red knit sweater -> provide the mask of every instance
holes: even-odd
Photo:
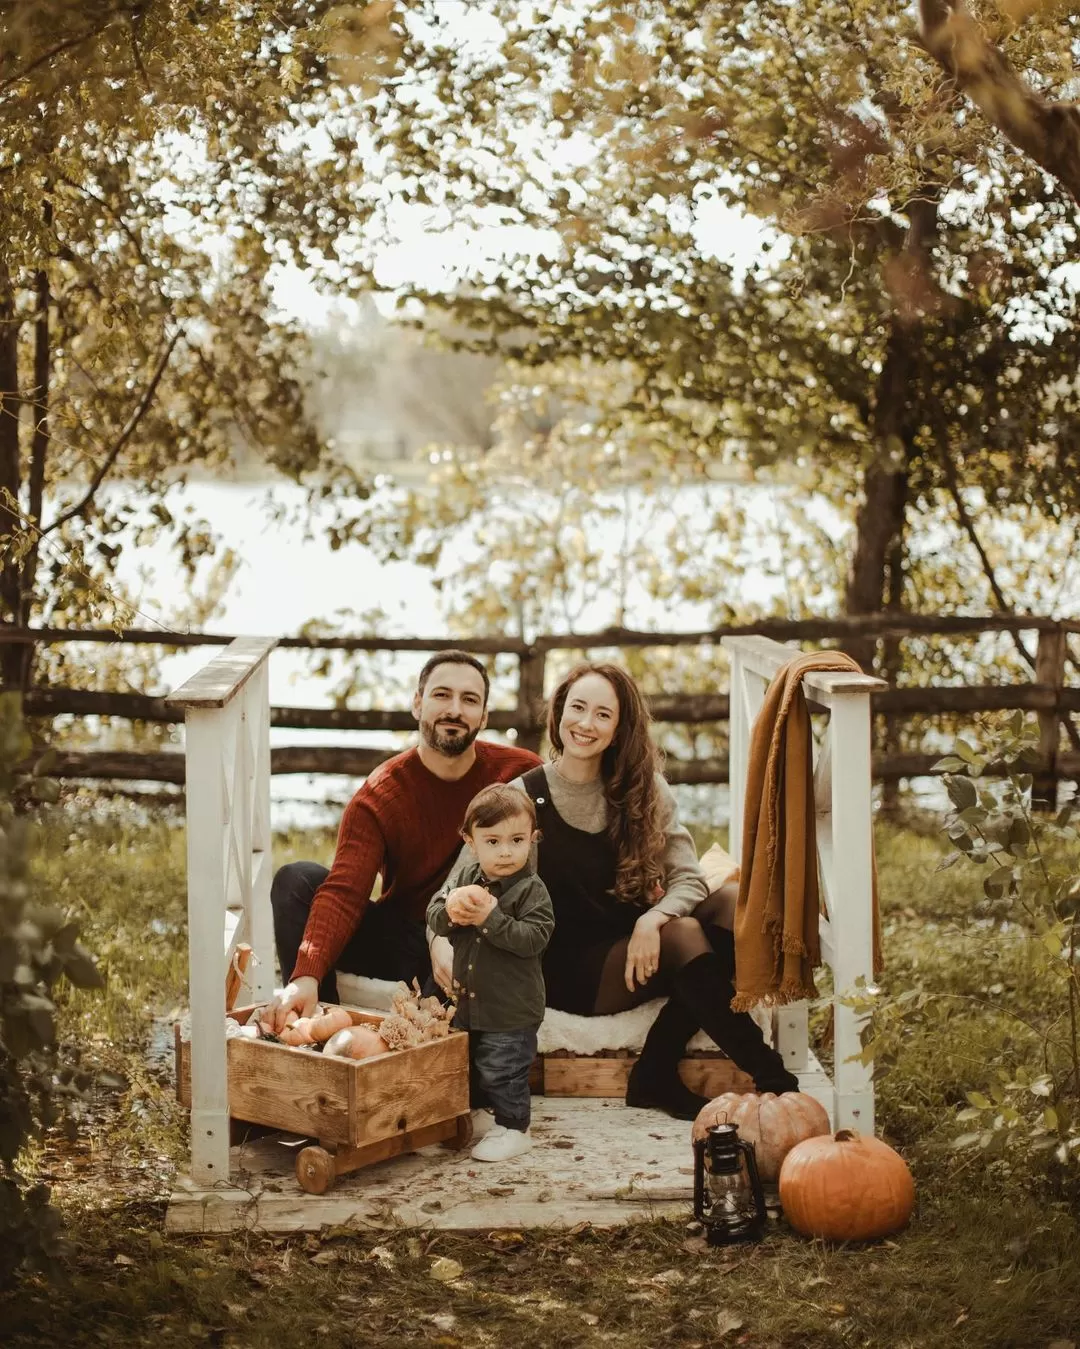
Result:
[[[513,780],[541,761],[530,751],[477,740],[474,745],[477,759],[467,774],[457,781],[445,781],[426,769],[414,747],[377,766],[345,808],[331,870],[314,898],[292,978],[310,975],[320,980],[333,966],[364,914],[377,875],[382,873],[382,902],[402,905],[410,917],[423,920],[429,900],[442,884],[461,846],[460,829],[469,802],[485,785]]]

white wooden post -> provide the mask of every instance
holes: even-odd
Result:
[[[868,986],[873,984],[871,738],[868,694],[840,694],[832,699],[829,733],[831,756],[831,796],[833,863],[829,889],[832,905],[831,937],[833,946],[835,1127],[874,1133],[874,1096],[871,1064],[857,1061],[861,1049],[860,1033],[865,1020],[838,998],[854,991],[860,976]]]
[[[729,839],[728,852],[736,862],[741,862],[742,835],[744,819],[744,802],[747,776],[750,721],[746,716],[745,693],[747,673],[738,649],[730,649],[729,714]]]
[[[859,978],[872,983],[872,790],[870,750],[870,693],[887,685],[873,677],[843,672],[811,672],[802,679],[807,698],[830,711],[828,733],[814,769],[815,817],[820,878],[827,914],[820,922],[822,954],[833,970],[836,1064],[831,1084],[823,1077],[809,1049],[806,1001],[777,1008],[773,1020],[774,1043],[790,1070],[804,1077],[804,1087],[823,1099],[835,1127],[853,1127],[872,1133],[874,1125],[872,1066],[852,1061],[861,1049],[860,1036],[863,1020],[837,1000],[854,989]],[[764,637],[723,638],[731,660],[730,731],[731,853],[739,861],[751,729],[762,705],[767,684],[796,652]]]
[[[270,857],[269,808],[269,723],[267,658],[277,641],[271,638],[240,638],[167,699],[168,706],[185,711],[185,731],[191,1081],[192,1180],[205,1187],[229,1180],[229,1123],[224,998],[226,972],[238,942],[247,941],[253,946],[255,997],[270,993],[273,977],[272,918],[269,909]]]

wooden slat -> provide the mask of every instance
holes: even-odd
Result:
[[[592,1097],[624,1098],[628,1078],[637,1056],[633,1055],[622,1057],[563,1056],[543,1055],[543,1083],[545,1096]],[[753,1080],[737,1068],[731,1060],[717,1056],[688,1056],[680,1063],[680,1075],[691,1089],[703,1095],[714,1097],[726,1091],[753,1091]]]
[[[237,637],[222,654],[211,661],[178,689],[169,694],[165,700],[166,706],[172,709],[203,709],[224,707],[230,702],[278,643],[277,637]]]
[[[1059,630],[1071,633],[1080,632],[1080,620],[1023,614],[947,615],[886,612],[872,614],[790,620],[773,618],[688,632],[651,631],[611,628],[587,634],[544,635],[531,643],[507,637],[420,636],[411,638],[368,636],[295,635],[279,638],[278,645],[294,649],[360,651],[382,650],[430,652],[461,646],[478,653],[527,655],[537,650],[586,649],[615,646],[667,646],[717,644],[727,637],[759,635],[779,640],[816,641],[862,635],[890,636],[977,636],[986,633]],[[73,629],[49,627],[34,628],[0,624],[0,643],[53,645],[71,642],[122,644],[145,644],[177,648],[203,645],[225,647],[237,639],[236,635],[208,632],[182,632],[163,629]]]

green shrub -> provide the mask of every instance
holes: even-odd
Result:
[[[871,1014],[863,1048],[880,1079],[882,1105],[899,1134],[924,1138],[947,1122],[952,1148],[1001,1162],[1002,1172],[1019,1170],[1074,1187],[1080,1180],[1080,994],[1077,960],[1080,940],[1080,850],[1077,845],[1076,798],[1053,816],[1032,811],[1032,777],[1025,769],[1035,757],[1037,733],[1017,712],[1005,724],[983,724],[980,745],[958,740],[954,753],[939,762],[952,807],[944,826],[951,847],[935,869],[960,878],[950,899],[943,899],[941,887],[924,883],[918,909],[908,909],[904,943],[890,943],[890,969],[885,995],[851,999]],[[1006,775],[989,779],[985,772],[992,762]]]
[[[91,1080],[75,1059],[65,1056],[56,1043],[52,989],[62,975],[80,987],[100,986],[101,979],[90,957],[77,940],[78,930],[59,909],[30,903],[27,877],[30,853],[27,815],[17,807],[19,800],[48,799],[52,784],[42,777],[20,778],[15,769],[31,753],[31,742],[23,724],[19,695],[3,693],[0,697],[0,1284],[7,1282],[24,1263],[46,1265],[58,1241],[58,1220],[49,1206],[47,1187],[26,1181],[16,1167],[27,1142],[51,1125],[70,1118],[71,1107],[84,1097]]]

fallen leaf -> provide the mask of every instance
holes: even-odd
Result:
[[[673,1268],[661,1272],[652,1277],[649,1282],[655,1285],[665,1286],[669,1286],[681,1284],[685,1279],[685,1275],[679,1270]]]
[[[118,1266],[125,1267],[130,1267],[135,1265],[136,1261],[132,1258],[124,1254],[117,1254],[114,1259],[113,1263]]]
[[[507,1231],[503,1232],[493,1232],[490,1237],[493,1244],[503,1247],[514,1246],[524,1244],[525,1239],[522,1233],[515,1231]]]
[[[804,1290],[823,1285],[828,1285],[830,1281],[822,1275],[818,1275],[807,1279],[802,1283],[801,1288]]]
[[[599,1322],[599,1318],[597,1315],[590,1313],[581,1313],[581,1318],[584,1323],[591,1326],[596,1326]]]
[[[743,1328],[744,1322],[741,1317],[727,1309],[723,1309],[717,1314],[716,1323],[718,1337],[722,1338],[728,1334]]]
[[[585,1262],[580,1258],[573,1256],[565,1258],[564,1264],[571,1267],[581,1267]]]
[[[827,1310],[834,1315],[839,1316],[844,1315],[847,1311],[846,1303],[838,1302],[837,1303],[829,1304]]]
[[[968,1319],[968,1313],[966,1310],[962,1310],[957,1316],[953,1323],[954,1328],[960,1325]]]
[[[448,1282],[458,1279],[463,1273],[463,1267],[460,1262],[449,1257],[440,1257],[433,1262],[429,1272],[434,1279],[443,1282]]]
[[[441,1200],[435,1199],[436,1200],[426,1201],[419,1206],[422,1212],[433,1212],[441,1210],[443,1206]]]
[[[437,1329],[444,1332],[448,1332],[452,1330],[456,1323],[456,1317],[451,1313],[437,1313],[425,1315],[423,1319],[428,1321]]]
[[[322,1250],[311,1256],[311,1263],[316,1265],[325,1266],[336,1262],[339,1258],[339,1252],[332,1250]]]
[[[589,1220],[584,1220],[577,1223],[568,1230],[568,1235],[575,1236],[579,1235],[586,1231],[592,1226]]]
[[[223,1304],[226,1311],[232,1316],[239,1319],[247,1314],[248,1310],[248,1305],[227,1301]]]
[[[487,1187],[487,1192],[491,1195],[499,1197],[511,1195],[515,1193],[515,1187],[511,1185],[497,1185]]]
[[[687,1237],[682,1243],[682,1249],[688,1253],[694,1255],[698,1255],[705,1254],[709,1248],[705,1237]]]
[[[383,1269],[388,1271],[392,1270],[395,1264],[395,1258],[392,1252],[384,1246],[379,1245],[372,1248],[367,1254],[366,1259],[377,1261]]]
[[[551,1145],[556,1148],[565,1149],[571,1149],[576,1146],[575,1142],[571,1140],[554,1140]]]

